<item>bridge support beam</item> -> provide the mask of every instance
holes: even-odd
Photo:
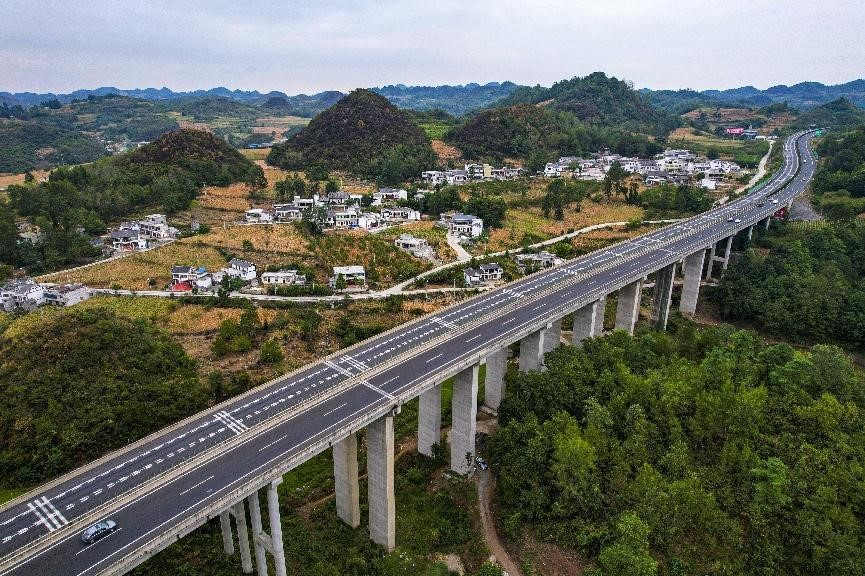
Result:
[[[232,511],[235,518],[238,536],[238,543],[240,551],[242,571],[246,574],[251,574],[253,570],[252,561],[249,543],[249,537],[246,518],[245,501],[242,500],[233,506]]]
[[[544,339],[544,352],[545,354],[555,349],[560,345],[562,320],[561,318],[548,324]]]
[[[475,454],[476,416],[477,406],[478,376],[479,366],[475,364],[457,374],[454,379],[452,402],[452,424],[450,436],[451,454],[451,469],[455,472],[461,474],[467,474],[473,469]]]
[[[519,365],[519,370],[523,372],[539,370],[542,366],[543,360],[545,328],[541,329],[526,336],[520,342]]]
[[[747,232],[747,241],[751,243],[753,236],[754,225],[752,225],[748,227]]]
[[[724,256],[722,260],[722,275],[727,268],[729,263],[734,236],[730,235],[727,239],[724,251]]]
[[[234,554],[235,550],[233,540],[233,534],[231,526],[230,515],[229,511],[226,510],[220,513],[220,522],[224,553],[229,556]]]
[[[662,331],[666,329],[671,303],[672,292],[675,275],[676,262],[663,268],[656,273],[655,284],[653,292],[653,315],[654,325],[656,329]]]
[[[574,313],[572,338],[572,344],[577,345],[587,338],[599,336],[603,333],[603,326],[606,303],[606,295],[598,300],[587,305],[581,308]]]
[[[693,315],[696,311],[696,307],[699,293],[701,279],[702,275],[703,263],[706,254],[706,250],[700,250],[684,258],[683,273],[684,279],[680,304],[680,311],[685,314]]]
[[[441,443],[441,385],[439,384],[427,390],[419,396],[418,452],[432,458],[433,454],[433,445]]]
[[[286,576],[287,572],[286,567],[281,524],[281,520],[278,497],[278,486],[282,481],[282,477],[271,482],[267,488],[268,511],[270,527],[270,540],[272,547],[271,552],[273,556],[276,576]]]
[[[267,568],[266,551],[263,543],[264,537],[260,507],[258,489],[247,497],[247,505],[249,506],[252,536],[256,567],[258,576],[267,576]]]
[[[504,395],[504,378],[507,367],[509,348],[504,347],[486,357],[485,390],[484,405],[494,411],[497,411]]]
[[[367,426],[367,442],[368,458],[367,467],[368,479],[369,525],[370,538],[376,543],[391,551],[395,548],[395,504],[394,481],[394,446],[393,415],[389,413]]]
[[[335,489],[335,500],[338,517],[351,527],[356,529],[360,524],[359,490],[357,450],[357,435],[353,433],[343,439],[332,446]]]
[[[637,281],[627,285],[620,289],[618,295],[616,318],[616,329],[621,329],[633,334],[635,324],[639,314],[642,280]]]

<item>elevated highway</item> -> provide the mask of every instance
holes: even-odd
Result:
[[[643,280],[654,275],[653,312],[658,329],[665,328],[677,269],[684,277],[679,309],[688,315],[695,311],[701,279],[727,267],[733,236],[744,232],[749,238],[755,226],[768,226],[772,215],[803,191],[815,170],[809,147],[811,132],[800,132],[783,142],[784,167],[757,191],[702,214],[534,274],[366,340],[187,419],[17,498],[0,509],[0,576],[122,574],[212,518],[221,518],[226,553],[240,552],[244,572],[266,570],[266,555],[271,554],[278,575],[285,572],[276,486],[284,473],[333,445],[337,514],[352,527],[361,525],[357,473],[357,432],[366,429],[370,538],[389,549],[395,545],[393,466],[393,416],[404,403],[420,396],[419,451],[428,454],[441,439],[441,382],[455,376],[452,412],[451,467],[459,473],[468,472],[473,462],[479,364],[486,363],[486,403],[495,410],[503,392],[503,377],[509,345],[520,342],[519,369],[540,369],[544,354],[559,343],[562,317],[574,314],[574,341],[600,334],[606,296],[617,293],[616,327],[632,331],[638,315]],[[117,521],[119,530],[95,544],[84,546],[78,537],[85,527],[108,516]],[[260,490],[266,492],[267,514],[262,517]]]

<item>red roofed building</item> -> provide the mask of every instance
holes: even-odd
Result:
[[[187,281],[183,281],[172,285],[171,286],[170,290],[174,292],[185,292],[190,291],[194,288],[191,283]]]
[[[740,136],[744,134],[745,129],[743,128],[727,128],[726,130],[726,134],[734,136]]]

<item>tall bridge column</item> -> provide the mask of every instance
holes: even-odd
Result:
[[[359,492],[357,450],[357,435],[353,433],[344,439],[334,444],[332,448],[333,456],[336,507],[338,517],[353,528],[357,528],[360,524]]]
[[[655,328],[662,331],[666,329],[670,309],[673,285],[675,276],[676,262],[663,268],[656,273],[654,290],[653,291],[653,317]]]
[[[574,313],[572,333],[572,344],[577,345],[586,339],[592,337],[596,334],[597,309],[603,301],[595,301],[579,309]]]
[[[286,576],[286,570],[280,514],[277,488],[282,481],[281,477],[269,483],[267,490],[268,512],[271,533],[270,542],[272,546],[271,552],[273,556],[276,576]]]
[[[683,273],[684,279],[680,304],[680,311],[683,313],[693,315],[696,310],[704,259],[706,254],[706,250],[702,249],[684,258]]]
[[[220,513],[220,522],[224,551],[226,555],[233,555],[235,551],[233,540],[233,536],[230,519],[230,514],[228,510],[226,510]]]
[[[724,256],[722,260],[722,275],[727,268],[729,263],[734,236],[732,235],[727,239],[724,251]]]
[[[520,342],[519,365],[519,370],[523,372],[538,370],[542,366],[544,346],[545,328],[541,329],[526,336]]]
[[[249,574],[253,571],[246,517],[245,505],[245,501],[243,499],[232,507],[232,514],[234,515],[238,534],[238,542],[240,551],[242,570],[244,574]]]
[[[753,235],[754,225],[750,225],[747,230],[747,238],[748,242],[752,242]]]
[[[764,230],[768,230],[770,226],[771,218],[771,216],[767,216],[764,221],[761,221],[761,224],[762,222],[764,226]]]
[[[266,551],[263,542],[263,530],[260,507],[258,489],[247,497],[247,505],[249,506],[253,545],[258,576],[267,576],[267,568]]]
[[[485,394],[484,405],[496,412],[504,395],[504,376],[506,371],[509,348],[504,347],[486,357]]]
[[[368,461],[367,466],[368,482],[369,518],[370,538],[376,543],[391,551],[395,548],[395,504],[394,481],[394,447],[393,414],[389,413],[367,426],[367,438]]]
[[[441,443],[441,385],[439,384],[422,393],[419,398],[418,447],[419,453],[432,457],[433,453],[432,449],[433,445]]]
[[[544,352],[545,354],[560,346],[562,319],[560,318],[548,324],[544,339]]]
[[[707,281],[711,281],[713,276],[714,268],[715,257],[717,246],[717,242],[712,242],[709,253],[708,261],[706,265],[705,278]]]
[[[473,467],[475,455],[476,416],[477,404],[478,378],[479,365],[475,364],[457,374],[454,379],[452,402],[452,424],[450,437],[451,451],[451,469],[460,474],[468,474]]]
[[[638,317],[640,304],[642,280],[637,281],[627,285],[620,289],[618,295],[616,318],[616,329],[626,330],[629,334],[633,334],[635,324]]]

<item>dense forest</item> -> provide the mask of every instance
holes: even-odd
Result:
[[[153,142],[134,151],[72,168],[59,168],[51,173],[47,182],[9,186],[9,203],[0,203],[0,263],[27,267],[32,271],[46,270],[78,262],[83,258],[95,254],[85,234],[104,232],[107,223],[123,217],[136,210],[153,207],[172,213],[187,207],[204,185],[226,185],[233,182],[244,182],[252,186],[262,186],[266,184],[262,170],[224,142],[210,133],[192,130],[181,130],[167,133]],[[14,213],[28,218],[41,229],[41,239],[34,245],[27,242],[15,244],[17,233],[14,227]]]
[[[820,160],[818,169],[815,174],[812,186],[815,202],[827,218],[835,220],[848,220],[865,211],[865,124],[852,131],[845,133],[830,133],[823,137],[817,149]]]
[[[172,337],[144,321],[132,321],[98,309],[68,309],[16,337],[0,337],[0,355],[4,360],[0,366],[0,475],[4,489],[27,488],[57,476],[197,411],[209,402],[209,391],[198,379],[195,364]]]
[[[843,224],[803,227],[792,225],[780,227],[767,236],[760,238],[756,249],[750,249],[731,263],[713,296],[724,320],[749,322],[774,337],[806,342],[836,342],[865,351],[865,224]]]
[[[865,463],[865,381],[840,349],[822,344],[800,353],[787,344],[766,345],[753,333],[724,326],[701,329],[682,320],[668,333],[645,331],[632,338],[623,332],[586,342],[581,348],[563,346],[547,356],[546,372],[508,373],[506,396],[499,410],[500,428],[489,441],[490,462],[497,474],[502,532],[517,543],[526,529],[537,537],[577,551],[594,566],[588,573],[599,575],[760,574],[862,574],[865,514],[862,486]]]
[[[376,178],[386,184],[396,184],[436,165],[436,156],[424,131],[404,112],[396,108],[385,98],[367,90],[356,90],[317,116],[303,129],[283,144],[273,147],[266,161],[272,165],[288,169],[301,169],[317,165],[329,169],[341,169]]]
[[[532,105],[519,105],[514,107],[490,109],[481,112],[449,131],[445,139],[460,149],[467,158],[497,161],[507,158],[526,158],[530,170],[542,169],[544,163],[565,154],[580,155],[607,147],[621,154],[649,156],[662,150],[661,146],[644,136],[627,132],[614,128],[604,128],[579,121],[572,114]]]
[[[517,88],[510,96],[496,104],[504,107],[521,104],[539,105],[570,113],[583,122],[663,137],[682,122],[677,116],[652,106],[649,100],[625,81],[606,76],[603,72],[596,72],[584,77],[576,77],[558,82],[547,88],[538,86]]]

